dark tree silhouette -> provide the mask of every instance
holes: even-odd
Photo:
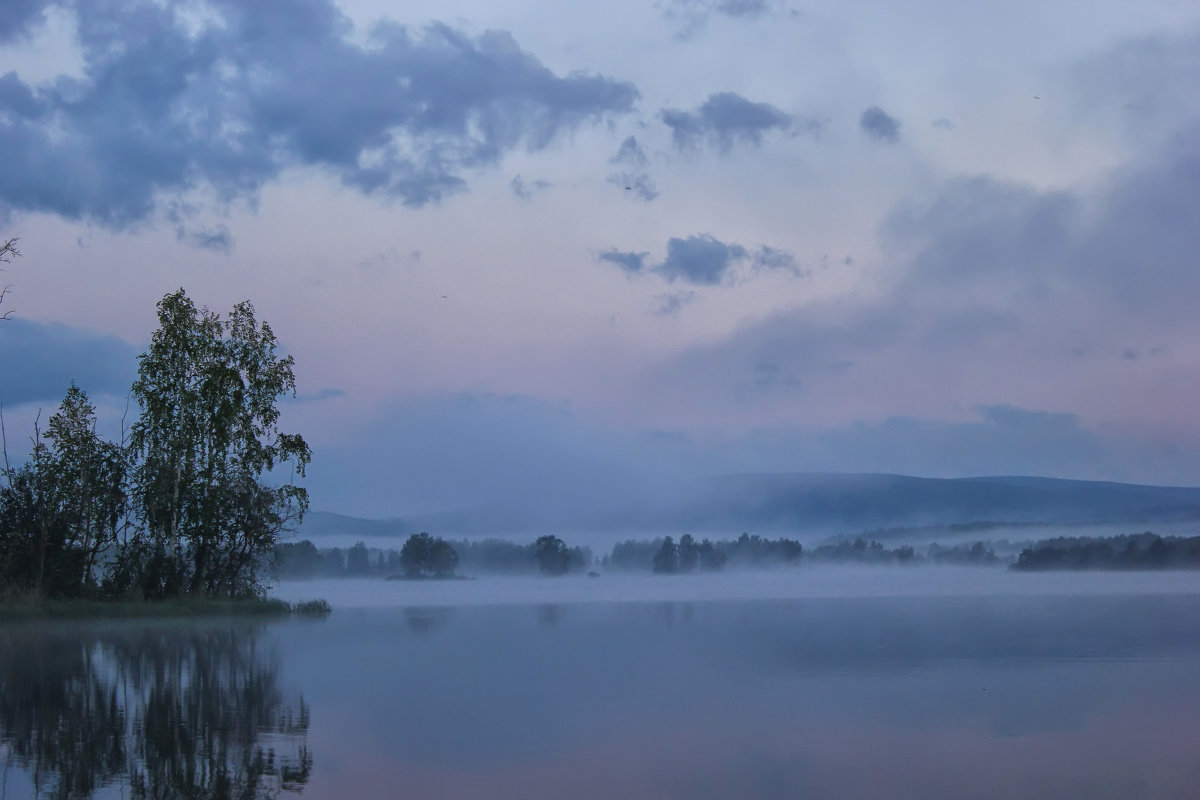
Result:
[[[561,575],[566,573],[570,566],[571,554],[564,541],[556,536],[546,535],[537,539],[535,543],[535,555],[540,571],[548,575]]]
[[[654,557],[653,572],[663,574],[671,574],[679,571],[680,564],[678,547],[669,535],[664,540]]]
[[[459,557],[453,546],[441,538],[433,537],[425,531],[409,537],[399,554],[399,562],[405,574],[409,577],[452,577],[458,564]]]

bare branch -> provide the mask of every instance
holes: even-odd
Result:
[[[15,244],[20,240],[16,238],[12,238],[0,244],[0,263],[11,263],[13,259],[21,255]],[[0,286],[0,304],[2,304],[5,298],[12,289],[11,285]],[[5,320],[11,317],[12,311],[0,313],[0,320]]]
[[[4,463],[4,474],[7,484],[11,486],[12,472],[8,457],[6,435],[3,412],[3,405],[0,403],[0,450],[2,450]]]

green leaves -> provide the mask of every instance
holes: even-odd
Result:
[[[259,557],[272,549],[279,533],[308,509],[308,497],[304,488],[289,484],[273,489],[261,481],[262,476],[288,462],[301,477],[312,454],[301,436],[278,431],[278,397],[296,392],[292,357],[278,357],[276,339],[269,325],[257,321],[250,302],[237,303],[226,319],[193,303],[181,289],[159,302],[159,326],[146,353],[140,357],[139,374],[132,391],[143,412],[132,430],[132,447],[140,459],[135,475],[135,495],[147,533],[188,563],[191,590],[234,594],[257,590],[254,574]]]
[[[250,302],[238,303],[226,318],[194,304],[180,288],[157,303],[159,325],[139,363],[131,393],[141,410],[127,446],[103,441],[96,433],[95,409],[82,389],[72,385],[44,433],[35,425],[32,459],[18,469],[4,468],[0,494],[0,593],[12,588],[54,595],[78,595],[98,591],[113,596],[161,597],[189,593],[238,597],[260,593],[257,573],[272,552],[281,532],[301,519],[309,504],[306,489],[292,483],[269,485],[270,473],[290,463],[292,476],[303,476],[312,454],[302,436],[278,431],[278,398],[296,390],[292,357],[280,357],[272,328],[257,321]]]

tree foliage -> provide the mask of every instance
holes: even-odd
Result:
[[[422,532],[409,537],[400,552],[399,561],[404,573],[409,577],[448,577],[453,576],[459,561],[458,553],[452,545],[440,537],[432,537],[429,533]]]
[[[301,436],[280,432],[278,399],[295,391],[292,357],[280,357],[270,325],[257,321],[251,303],[238,303],[226,318],[194,305],[181,288],[158,303],[159,325],[146,352],[139,357],[138,377],[130,392],[141,410],[127,444],[106,442],[97,435],[95,411],[84,390],[72,385],[44,433],[36,423],[30,458],[18,468],[9,468],[6,457],[0,494],[0,590],[71,596],[94,593],[152,598],[189,594],[235,597],[259,594],[259,570],[272,554],[281,532],[301,519],[309,504],[305,490],[291,481],[273,486],[266,479],[286,468],[301,478],[312,454]]]
[[[295,391],[292,356],[279,358],[272,328],[256,321],[252,304],[238,303],[225,321],[207,309],[197,309],[181,288],[158,303],[159,326],[146,353],[139,357],[139,371],[131,392],[143,411],[132,431],[131,450],[138,460],[133,473],[133,502],[149,544],[130,553],[135,559],[148,559],[156,565],[156,581],[142,587],[145,594],[174,594],[180,591],[235,595],[257,592],[255,570],[260,559],[272,551],[278,535],[290,523],[300,520],[309,505],[306,490],[291,483],[271,488],[261,476],[288,462],[301,477],[312,455],[302,437],[278,431],[278,398]]]
[[[72,384],[44,434],[36,422],[31,458],[18,469],[6,469],[7,482],[0,490],[0,578],[8,587],[40,594],[86,595],[96,592],[96,563],[103,552],[113,547],[127,507],[125,490],[126,460],[122,448],[102,440],[96,433],[95,411],[85,392]]]
[[[545,535],[537,539],[535,543],[535,555],[540,571],[548,575],[561,575],[566,573],[570,567],[571,559],[570,551],[562,539],[552,535]]]

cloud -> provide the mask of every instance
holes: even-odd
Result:
[[[412,398],[388,408],[383,419],[359,434],[322,449],[308,471],[315,508],[382,515],[494,506],[523,509],[534,515],[557,515],[565,509],[601,502],[611,504],[614,497],[628,503],[650,496],[669,479],[656,472],[656,464],[639,444],[639,436],[621,433],[578,417],[568,406],[528,397],[490,394],[460,394]]]
[[[800,267],[792,254],[786,251],[764,245],[755,250],[752,256],[754,265],[759,268],[785,270],[798,275],[807,275],[808,271]]]
[[[738,433],[697,436],[673,427],[636,431],[619,431],[579,415],[565,405],[519,396],[465,394],[411,399],[391,407],[380,422],[322,448],[310,468],[308,483],[315,508],[378,516],[485,507],[525,512],[551,526],[581,519],[579,513],[603,509],[610,521],[616,510],[678,499],[694,478],[748,472],[871,472],[950,477],[977,475],[1044,475],[1104,479],[1178,480],[1181,474],[1200,481],[1200,448],[1183,444],[1172,449],[1155,441],[1087,427],[1075,414],[1004,404],[980,405],[956,422],[895,414],[881,420],[822,428],[800,425],[761,427]],[[757,361],[751,374],[763,384],[758,390],[793,404],[796,391],[806,391],[784,364]]]
[[[753,20],[763,17],[771,10],[771,0],[670,0],[665,5],[663,13],[666,18],[679,21],[681,26],[677,34],[678,38],[687,39],[705,27],[712,16],[718,15],[736,19]]]
[[[727,335],[663,358],[647,375],[645,393],[667,413],[686,397],[693,424],[717,424],[736,413],[740,419],[785,419],[796,412],[759,391],[755,364],[775,364],[803,384],[808,416],[817,424],[841,423],[852,417],[871,424],[901,412],[914,418],[943,419],[961,416],[963,408],[1002,406],[1069,409],[1091,424],[1150,431],[1182,441],[1196,437],[1193,417],[1182,400],[1200,391],[1192,342],[1200,341],[1194,298],[1200,295],[1200,272],[1195,267],[1200,241],[1200,155],[1200,123],[1184,127],[1107,174],[1064,192],[988,176],[956,177],[894,208],[880,230],[879,252],[870,268],[876,289],[811,302],[745,323]],[[1137,453],[1148,471],[1139,478],[1139,465],[1108,462],[1086,475],[1158,480],[1167,474],[1148,445]],[[1126,351],[1140,356],[1168,344],[1162,358],[1125,358]]]
[[[657,294],[654,299],[660,304],[652,313],[658,316],[674,316],[686,305],[694,300],[698,296],[694,291],[686,290]]]
[[[630,274],[640,274],[651,271],[671,282],[678,281],[695,285],[719,285],[728,282],[739,267],[746,264],[751,271],[763,269],[784,269],[798,275],[805,273],[797,268],[794,257],[788,252],[763,245],[752,251],[737,243],[726,243],[709,234],[700,234],[681,238],[672,236],[667,243],[667,254],[663,261],[651,266],[647,263],[648,253],[634,253],[612,249],[601,252],[598,257],[602,261],[614,263]]]
[[[1150,450],[1149,442],[1123,441],[1085,428],[1074,414],[1027,409],[1011,405],[992,405],[973,408],[970,420],[951,422],[908,416],[891,416],[880,421],[815,430],[799,428],[772,428],[753,432],[726,445],[723,460],[734,465],[767,464],[769,469],[848,472],[880,472],[938,477],[994,475],[1038,475],[1107,478],[1129,476],[1122,462],[1125,454]]]
[[[1082,124],[1124,134],[1134,150],[1159,146],[1163,132],[1169,135],[1195,122],[1200,112],[1200,101],[1194,88],[1200,80],[1200,64],[1195,56],[1200,49],[1200,31],[1193,27],[1156,35],[1132,38],[1084,59],[1069,70],[1070,83],[1067,93]]]
[[[646,202],[652,202],[660,195],[656,185],[649,175],[642,173],[620,172],[609,175],[607,182],[623,189],[628,195]]]
[[[152,218],[164,200],[200,187],[211,190],[222,203],[255,197],[262,186],[293,166],[318,167],[365,194],[417,208],[465,190],[470,170],[492,166],[513,149],[542,150],[565,132],[631,110],[639,91],[630,83],[578,72],[559,77],[502,30],[471,37],[441,23],[416,30],[393,22],[374,26],[361,46],[349,21],[330,0],[289,3],[210,0],[187,6],[146,2],[74,4],[84,69],[82,78],[62,76],[47,85],[28,85],[12,73],[0,77],[0,148],[7,166],[0,174],[0,203],[12,209],[47,212],[121,229]]]
[[[548,188],[553,184],[544,180],[535,180],[531,182],[526,182],[519,173],[512,180],[509,185],[511,191],[513,195],[522,200],[527,201],[531,199],[535,192]]]
[[[616,154],[610,159],[610,163],[636,168],[644,168],[648,162],[647,155],[634,136],[629,136],[623,141]]]
[[[0,324],[0,403],[11,405],[60,401],[72,381],[90,394],[125,395],[137,373],[137,350],[129,343],[116,337],[66,325],[38,323],[19,318],[14,318]]]
[[[893,144],[899,142],[901,124],[897,119],[891,116],[877,106],[871,106],[862,112],[859,122],[861,130],[871,138],[884,143]]]
[[[186,241],[195,246],[215,252],[225,254],[232,252],[233,246],[232,234],[224,225],[213,228],[191,229],[181,227],[177,232],[177,240]]]
[[[618,186],[635,198],[650,202],[658,197],[659,193],[653,179],[643,170],[648,162],[648,157],[634,136],[629,136],[622,143],[617,153],[610,159],[610,163],[626,167],[627,169],[608,175],[608,183]]]
[[[737,144],[760,147],[765,135],[772,132],[794,133],[801,128],[816,133],[819,126],[815,121],[798,119],[770,104],[753,102],[733,92],[711,94],[694,112],[663,108],[659,117],[671,129],[673,145],[680,151],[692,151],[705,142],[722,153],[729,153]]]
[[[1200,251],[1200,177],[1200,156],[1193,146],[1200,133],[1200,123],[1171,136],[1155,151],[1143,153],[1088,190],[1039,190],[1027,185],[984,176],[947,180],[936,194],[922,202],[903,204],[890,215],[883,228],[883,242],[897,253],[913,253],[904,282],[907,291],[990,300],[994,304],[1025,304],[1027,313],[1062,314],[1068,308],[1090,307],[1099,312],[1134,316],[1142,323],[1181,322],[1191,317],[1189,297],[1200,292],[1200,273],[1195,268],[1195,254]]]
[[[931,123],[932,127],[942,130],[954,130],[956,127],[955,123],[951,120],[944,117],[935,119]]]
[[[640,273],[646,268],[645,259],[650,255],[646,253],[639,253],[614,249],[607,249],[598,255],[599,260],[615,264],[627,273],[634,274]]]
[[[23,37],[43,19],[45,12],[46,0],[5,0],[3,23],[0,27],[0,46],[17,40]]]
[[[770,8],[769,0],[722,0],[715,4],[715,10],[719,13],[732,17],[741,18],[756,18],[764,15]]]
[[[689,283],[714,285],[723,282],[733,266],[747,258],[747,251],[741,245],[725,243],[707,234],[683,238],[673,237],[667,242],[667,255],[664,261],[657,267],[657,271],[669,280],[682,280]]]

